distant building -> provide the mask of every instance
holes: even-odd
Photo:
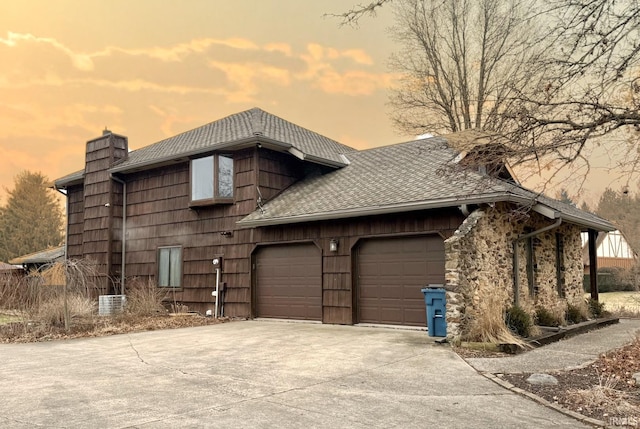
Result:
[[[609,232],[600,232],[597,237],[596,243],[597,253],[597,268],[612,268],[614,267],[628,269],[633,267],[637,261],[638,255],[631,247],[621,231],[617,230]],[[585,273],[589,273],[588,233],[581,233],[583,252],[583,261]]]
[[[24,270],[28,272],[33,270],[37,270],[43,266],[51,264],[59,261],[63,261],[65,257],[65,251],[64,246],[57,246],[18,257],[9,261],[12,265],[22,266]]]

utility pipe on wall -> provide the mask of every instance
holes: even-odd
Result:
[[[66,261],[68,258],[68,246],[69,224],[69,202],[67,193],[60,190],[54,183],[53,187],[56,191],[65,196],[65,207],[66,223],[65,234],[64,253],[64,257]]]
[[[562,219],[563,218],[559,217],[554,224],[547,226],[526,234],[521,235],[513,241],[513,266],[514,288],[514,305],[519,306],[519,292],[520,288],[519,269],[518,243],[521,241],[558,227],[562,224]]]
[[[122,227],[121,250],[121,276],[120,280],[121,290],[121,294],[125,296],[125,271],[126,263],[125,265],[126,257],[126,240],[127,200],[127,189],[126,182],[118,178],[111,174],[110,177],[115,181],[122,184],[123,188]]]

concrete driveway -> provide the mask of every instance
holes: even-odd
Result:
[[[47,427],[90,428],[242,427],[247,428],[422,428],[431,427],[458,428],[587,427],[579,422],[501,388],[478,374],[446,346],[435,344],[425,332],[389,329],[262,321],[246,321],[211,326],[47,343],[0,345],[0,427],[17,428]]]

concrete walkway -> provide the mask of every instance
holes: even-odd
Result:
[[[435,344],[424,332],[374,328],[260,321],[245,321],[204,327],[157,331],[107,337],[45,343],[0,345],[0,427],[7,428],[146,428],[318,428],[420,428],[431,427],[454,428],[583,428],[588,426],[501,387],[479,374],[446,346]]]
[[[597,359],[600,354],[620,347],[632,341],[640,330],[640,319],[621,319],[619,323],[566,339],[514,356],[502,358],[471,358],[466,361],[479,371],[493,373],[528,373],[543,372],[572,369],[588,365]]]

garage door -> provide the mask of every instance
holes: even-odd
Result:
[[[421,289],[428,284],[443,284],[445,271],[444,250],[444,242],[440,236],[427,236],[386,239],[365,240],[358,248],[358,314],[360,323],[371,323],[426,326],[426,319],[424,299]]]
[[[320,250],[314,244],[297,244],[295,245],[280,245],[264,247],[258,250],[256,257],[256,312],[258,317],[312,320],[322,320],[322,279]]]

